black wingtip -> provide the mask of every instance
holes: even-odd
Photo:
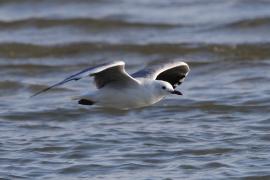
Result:
[[[29,97],[31,98],[36,96],[53,88],[68,82],[74,80],[80,80],[77,78],[72,78],[74,79],[70,78],[66,78],[66,79],[60,82],[46,88],[37,92],[31,96]]]
[[[49,90],[50,89],[52,88],[50,87],[45,89],[44,89],[35,93],[28,98],[32,98],[40,94]]]

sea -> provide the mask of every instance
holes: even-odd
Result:
[[[0,0],[0,180],[93,180],[97,179],[122,180],[238,180],[270,180],[270,0],[264,0],[41,0]],[[96,89],[92,78],[87,78],[58,87],[38,96],[29,98],[36,92],[53,84],[82,69],[115,60],[125,60],[127,72],[132,73],[147,66],[156,65],[174,60],[184,61],[190,65],[190,72],[184,82],[178,88],[184,96],[170,96],[152,106],[125,111],[92,106],[81,106],[70,97]]]

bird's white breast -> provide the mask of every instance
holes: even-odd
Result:
[[[115,88],[105,87],[97,91],[94,97],[94,99],[97,103],[95,104],[103,106],[121,109],[125,109],[136,108],[150,105],[155,103],[161,100],[164,96],[156,93],[155,89],[148,83],[139,86],[124,88],[118,88],[120,89]]]

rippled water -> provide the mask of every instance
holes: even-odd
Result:
[[[48,1],[23,0],[0,0],[0,7],[0,144],[0,179],[159,179],[270,179],[270,72],[270,2],[266,0],[233,0],[229,1],[209,0],[139,0],[135,1],[83,0],[74,1],[68,0]],[[191,72],[181,87],[184,97],[170,97],[151,107],[129,111],[117,111],[79,105],[69,98],[95,86],[89,80],[71,83],[29,100],[31,94],[83,68],[116,59],[123,59],[127,64],[127,71],[132,72],[149,64],[155,64],[177,58],[183,58],[190,64]]]

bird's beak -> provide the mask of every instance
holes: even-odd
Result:
[[[179,91],[175,90],[171,92],[171,94],[182,95],[184,95]]]

